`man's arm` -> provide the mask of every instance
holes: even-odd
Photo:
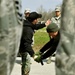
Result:
[[[47,26],[52,22],[49,20],[45,21],[47,22],[41,24],[40,22],[40,24],[36,24],[34,27],[34,29],[36,29],[37,30]]]
[[[50,48],[42,55],[42,59],[44,59],[50,56],[56,51],[60,38],[60,34],[58,34],[58,36],[51,42],[53,42],[51,46],[52,47],[48,47]]]
[[[44,53],[46,51],[51,47],[53,43],[53,39],[50,40],[50,41],[43,46],[40,50],[40,52]]]

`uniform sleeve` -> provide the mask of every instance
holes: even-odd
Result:
[[[51,22],[55,23],[56,21],[54,17],[52,17],[51,20]]]
[[[44,53],[44,52],[52,46],[53,40],[52,38],[50,41],[43,46],[40,50],[40,52]]]
[[[48,49],[48,51],[42,55],[42,59],[45,59],[50,56],[56,51],[57,45],[57,44],[53,45],[52,46],[52,47]]]
[[[38,24],[34,25],[34,29],[37,30],[42,28],[46,26],[44,22],[43,24]]]

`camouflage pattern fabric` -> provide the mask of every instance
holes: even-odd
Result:
[[[56,65],[56,75],[75,75],[75,0],[63,0],[62,8],[61,21],[61,27],[60,31],[61,37],[59,45],[57,50],[56,57],[56,63],[55,61]]]
[[[22,65],[21,69],[22,73],[21,75],[29,75],[29,74],[31,67],[31,57],[28,52],[24,52],[26,53],[22,54]]]
[[[16,58],[19,47],[21,35],[22,29],[22,16],[20,12],[21,10],[21,0],[0,0],[0,75],[10,75],[14,65],[15,59]]]
[[[61,19],[61,15],[57,17],[52,17],[51,20],[52,22],[56,23],[59,28],[60,28],[61,24],[60,25]]]

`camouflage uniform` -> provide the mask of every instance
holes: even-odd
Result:
[[[61,21],[62,25],[61,26],[61,30],[60,28],[61,32],[60,30],[61,36],[60,43],[57,50],[56,57],[56,63],[55,61],[56,65],[56,75],[75,75],[75,0],[63,0],[62,8]]]
[[[52,17],[51,20],[52,22],[57,24],[60,29],[61,16],[57,17]]]
[[[51,18],[51,20],[52,22],[57,24],[60,29],[61,23],[60,25],[61,19],[61,7],[56,7],[55,10],[55,16]],[[60,13],[58,16],[56,13],[56,12]]]
[[[22,17],[20,16],[22,16],[20,12],[21,10],[20,11],[21,7],[21,0],[0,0],[0,75],[10,75],[11,71],[12,71],[16,56],[17,56],[17,54],[19,46],[20,40],[22,29]]]

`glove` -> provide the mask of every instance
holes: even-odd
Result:
[[[40,51],[38,51],[34,54],[38,56],[42,54]]]
[[[33,56],[34,60],[39,56],[42,54],[40,53],[42,52],[38,51],[34,54],[34,58]]]
[[[42,59],[41,55],[36,55],[38,56],[34,56],[34,60],[39,63],[39,61],[40,63]]]
[[[34,56],[34,60],[39,63],[41,63],[41,65],[44,65],[42,59],[42,52],[39,51],[35,53]]]
[[[41,55],[38,51],[38,53],[34,55],[34,60],[39,63],[41,63],[41,65],[44,65],[42,59],[42,52]]]
[[[37,51],[34,55],[34,59],[36,62],[40,62],[41,54],[43,54],[39,51]]]

